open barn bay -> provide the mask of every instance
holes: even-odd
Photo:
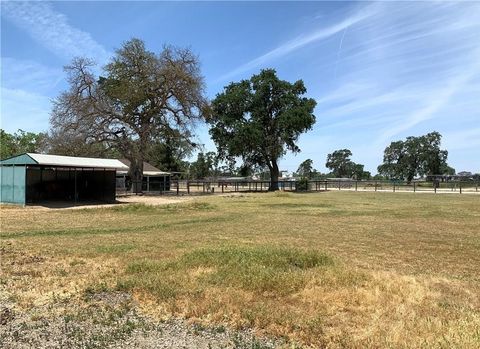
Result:
[[[473,195],[451,195],[327,192],[314,194],[276,193],[201,197],[180,203],[156,206],[141,204],[117,205],[112,207],[66,210],[1,207],[1,340],[8,346],[28,347],[29,343],[51,344],[80,343],[86,347],[103,347],[135,340],[148,348],[148,338],[162,329],[162,324],[186,320],[197,332],[208,331],[212,336],[249,331],[259,340],[234,336],[222,343],[237,347],[282,346],[344,348],[424,348],[437,347],[479,348],[480,341],[480,198]]]

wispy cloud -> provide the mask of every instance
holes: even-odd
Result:
[[[475,147],[480,149],[480,127],[471,129],[451,132],[444,133],[443,145],[449,150],[456,150],[471,149]],[[480,167],[480,160],[476,160],[476,165]]]
[[[394,136],[412,128],[418,124],[434,118],[439,111],[448,104],[454,95],[462,89],[469,80],[479,73],[479,69],[480,55],[476,55],[472,64],[463,68],[463,71],[458,73],[450,79],[444,82],[444,86],[432,90],[433,93],[430,93],[430,97],[425,101],[425,105],[419,109],[412,112],[404,119],[388,128],[383,132],[378,140],[380,144],[390,139]]]
[[[48,124],[51,102],[48,97],[21,89],[12,89],[2,86],[0,91],[1,99],[1,109],[0,127],[8,132],[13,132],[20,129],[37,132],[45,131],[45,125]]]
[[[292,52],[315,42],[326,39],[371,16],[374,12],[374,6],[369,6],[360,10],[349,17],[331,26],[321,28],[300,36],[288,41],[252,60],[219,77],[215,82],[221,82],[258,67],[268,62],[285,56]]]
[[[9,57],[1,57],[1,88],[0,92],[1,108],[1,128],[5,129],[9,132],[13,132],[19,128],[32,131],[44,131],[48,124],[49,115],[51,107],[51,96],[59,92],[64,75],[60,67],[56,68],[49,67],[31,60],[26,60],[16,59]]]
[[[2,16],[11,21],[17,26],[27,32],[36,41],[58,56],[69,59],[78,56],[86,56],[94,59],[100,64],[104,64],[109,57],[109,53],[103,46],[93,39],[89,33],[76,28],[70,24],[67,17],[53,8],[52,4],[39,1],[26,2],[9,1],[1,3],[2,12]]]
[[[21,89],[34,91],[38,92],[47,93],[55,89],[62,79],[64,79],[64,74],[61,68],[48,67],[32,60],[22,60],[9,57],[1,57],[1,80],[2,86],[14,89]]]
[[[478,168],[480,161],[475,153],[479,145],[478,112],[480,108],[480,42],[478,38],[480,31],[480,3],[380,3],[376,13],[369,18],[348,29],[348,34],[323,52],[321,66],[316,63],[317,75],[322,77],[321,92],[317,94],[317,124],[312,133],[304,136],[305,144],[315,144],[315,139],[335,134],[329,147],[315,147],[319,158],[318,167],[323,166],[324,154],[338,148],[349,147],[360,162],[373,172],[381,162],[384,148],[389,142],[412,135],[418,135],[437,130],[443,135],[443,147],[451,151],[450,164],[459,168]],[[286,160],[299,162],[292,157]],[[338,54],[341,41],[341,50]]]
[[[434,6],[430,4],[410,5],[395,4],[395,6],[387,5],[376,15],[355,28],[354,38],[349,45],[343,45],[341,62],[344,72],[339,83],[339,87],[318,98],[319,108],[323,115],[334,124],[349,120],[358,126],[357,120],[377,120],[377,143],[382,144],[428,120],[445,118],[444,111],[452,102],[455,97],[465,100],[472,97],[465,90],[469,82],[480,76],[480,45],[476,37],[480,31],[480,8],[479,4],[444,5]],[[380,115],[384,115],[383,121]]]

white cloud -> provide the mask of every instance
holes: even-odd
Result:
[[[52,4],[38,1],[28,2],[7,1],[1,4],[3,16],[12,21],[15,25],[29,33],[32,38],[58,56],[69,59],[78,56],[86,56],[94,59],[100,64],[105,63],[109,57],[109,54],[105,48],[93,39],[90,34],[72,26],[65,15],[54,10]]]

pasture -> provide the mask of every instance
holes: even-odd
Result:
[[[480,197],[473,195],[435,195],[431,194],[354,192],[242,194],[202,197],[189,201],[159,206],[133,204],[91,209],[59,210],[1,207],[1,286],[3,297],[16,314],[26,312],[46,321],[55,316],[68,317],[70,322],[87,321],[86,310],[97,295],[130,295],[138,312],[152,320],[183,319],[203,328],[252,329],[258,337],[280,338],[286,347],[369,348],[480,348]],[[116,314],[124,309],[114,301],[108,308]],[[121,336],[128,336],[128,326]],[[105,339],[113,341],[119,336]]]

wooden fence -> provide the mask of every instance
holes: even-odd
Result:
[[[443,193],[479,193],[480,182],[444,182],[440,183],[430,182],[421,182],[417,181],[409,183],[403,181],[345,180],[312,180],[308,181],[307,192],[338,190],[383,192],[387,191],[392,192],[420,192]],[[191,194],[225,193],[240,192],[267,192],[270,185],[270,181],[219,181],[197,180],[172,180],[170,191],[167,193],[180,195]],[[293,181],[278,181],[280,191],[297,191],[297,182]]]

